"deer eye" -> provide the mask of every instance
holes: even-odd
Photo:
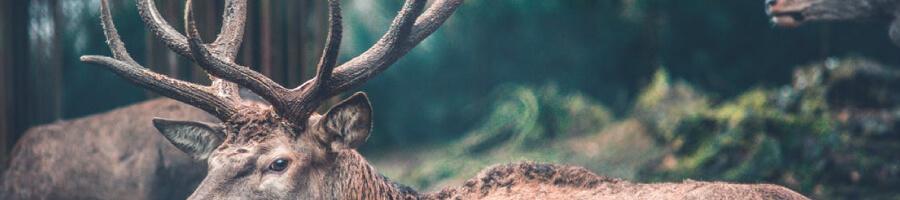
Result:
[[[288,164],[289,164],[289,160],[280,158],[272,162],[269,166],[269,170],[278,172],[282,171],[287,168]]]

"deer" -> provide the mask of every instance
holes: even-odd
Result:
[[[883,21],[890,22],[889,29],[889,36],[894,44],[900,46],[900,1],[894,0],[765,0],[766,8],[766,12],[771,18],[772,23],[777,26],[790,28],[797,27],[809,22],[852,21]]]
[[[28,130],[13,148],[11,159],[0,184],[0,199],[183,199],[189,196],[206,175],[205,163],[197,161],[183,153],[157,132],[149,122],[155,116],[185,120],[216,121],[214,117],[201,110],[180,102],[165,98],[158,98],[103,113],[34,127]]]
[[[215,123],[155,118],[151,120],[154,127],[177,148],[193,158],[207,163],[207,174],[188,199],[599,199],[808,199],[794,191],[777,185],[690,181],[678,183],[635,183],[597,175],[582,167],[528,162],[507,164],[488,168],[462,186],[452,187],[431,193],[420,193],[380,175],[357,150],[365,143],[373,127],[372,104],[364,92],[356,92],[320,114],[316,112],[326,100],[360,86],[388,68],[441,26],[461,4],[463,0],[437,0],[428,4],[427,0],[406,0],[383,36],[365,52],[339,65],[337,61],[342,34],[342,22],[340,0],[328,0],[328,35],[314,77],[294,88],[288,88],[247,67],[233,62],[244,26],[246,0],[228,0],[221,31],[215,42],[207,43],[200,37],[190,0],[185,3],[185,34],[179,33],[160,18],[148,19],[150,30],[173,50],[195,62],[209,74],[212,84],[202,85],[182,81],[149,71],[131,58],[117,32],[110,13],[107,0],[101,0],[101,21],[112,56],[87,55],[80,58],[83,62],[100,65],[139,86],[207,112],[221,122]],[[267,103],[249,103],[236,94],[237,88],[245,88],[259,95]]]

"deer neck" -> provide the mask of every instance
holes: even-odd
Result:
[[[330,199],[418,199],[418,193],[408,187],[393,182],[379,173],[358,153],[354,150],[348,150],[339,152],[335,160],[336,164],[331,173],[332,177],[330,181],[332,186],[330,188],[334,190],[330,192],[334,197]]]

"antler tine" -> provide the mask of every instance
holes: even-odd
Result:
[[[228,0],[225,5],[221,30],[217,38],[212,45],[215,48],[225,57],[230,60],[234,60],[236,58],[242,43],[246,24],[247,4],[247,0]],[[212,82],[212,87],[217,89],[220,93],[220,96],[226,96],[238,100],[240,99],[238,88],[238,85],[218,78],[210,74],[209,77]]]
[[[302,85],[290,91],[291,95],[289,107],[283,109],[288,118],[296,121],[295,124],[303,124],[309,114],[313,112],[319,105],[319,102],[329,97],[330,92],[327,91],[327,85],[330,81],[339,53],[339,49],[342,38],[342,18],[341,13],[340,0],[329,0],[329,29],[322,55],[318,64],[316,76]]]
[[[329,27],[328,36],[326,39],[325,46],[317,68],[316,83],[316,88],[320,88],[323,84],[327,83],[336,64],[337,59],[342,38],[342,20],[340,4],[340,0],[329,0]]]
[[[434,3],[417,19],[409,37],[401,47],[401,52],[407,52],[433,33],[448,19],[463,2],[463,0],[440,0]]]
[[[246,22],[247,3],[246,0],[230,0],[226,2],[221,30],[216,40],[212,45],[218,53],[229,60],[234,60],[241,45],[244,33]],[[160,14],[153,0],[138,0],[137,5],[140,15],[148,28],[158,40],[162,41],[173,51],[187,58],[194,59],[190,50],[187,37],[175,30]],[[219,95],[235,100],[239,99],[238,89],[237,85],[221,80],[217,77],[211,75],[212,87],[220,93]]]
[[[153,33],[156,38],[166,44],[170,49],[179,54],[188,58],[192,58],[188,45],[187,38],[172,27],[162,16],[157,9],[154,0],[138,0],[137,3],[138,10],[141,17],[148,29]]]
[[[125,48],[123,43],[111,18],[111,15],[107,0],[101,0],[101,19],[103,27],[110,49],[113,53],[113,57],[100,56],[81,56],[83,62],[96,64],[108,67],[112,71],[134,83],[171,98],[193,105],[210,113],[223,120],[230,118],[237,113],[234,102],[220,97],[210,92],[210,88],[170,78],[153,72],[136,63],[130,56]]]
[[[188,47],[196,62],[210,74],[236,83],[251,90],[271,103],[276,108],[281,108],[284,103],[285,96],[287,89],[263,75],[246,67],[237,64],[228,59],[223,59],[222,57],[215,54],[204,44],[202,39],[196,26],[196,21],[192,11],[192,1],[188,0],[186,4],[185,14],[186,30],[188,34]]]
[[[246,24],[247,2],[246,0],[228,0],[225,5],[221,30],[217,38],[213,43],[212,46],[220,51],[226,57],[232,60],[236,57],[240,48],[243,38]]]
[[[317,67],[317,74],[315,80],[324,80],[312,82],[311,90],[289,92],[287,89],[261,74],[250,69],[216,57],[203,43],[196,26],[196,21],[190,8],[190,0],[189,0],[186,12],[186,18],[189,48],[202,67],[212,74],[235,82],[253,91],[271,103],[278,113],[297,124],[302,126],[307,118],[301,116],[310,112],[316,108],[323,95],[319,94],[327,83],[332,71],[335,67],[341,41],[342,29],[339,0],[329,0],[329,33],[323,54]]]
[[[330,96],[359,86],[387,68],[441,26],[461,4],[464,0],[440,0],[431,4],[429,8],[423,12],[424,0],[407,0],[403,8],[395,19],[386,34],[372,47],[360,55],[334,69],[331,79],[326,86]]]
[[[454,11],[461,4],[462,0],[444,0],[433,4],[423,17],[419,17],[425,6],[426,0],[407,0],[385,35],[371,48],[359,56],[335,69],[342,32],[339,0],[329,0],[329,35],[318,66],[316,77],[296,88],[289,90],[261,74],[250,69],[217,56],[202,42],[190,7],[191,1],[189,0],[186,7],[186,26],[189,50],[199,64],[211,74],[239,84],[255,92],[271,103],[278,113],[296,125],[304,126],[308,116],[317,108],[320,102],[326,98],[359,85],[385,69],[426,37],[435,31]]]
[[[427,0],[407,0],[393,21],[389,29],[376,44],[365,52],[337,68],[332,65],[327,65],[328,59],[335,59],[337,55],[337,48],[339,44],[327,43],[316,77],[291,90],[292,103],[288,104],[293,107],[289,109],[289,119],[300,120],[305,120],[318,106],[320,102],[326,98],[360,85],[378,73],[384,70],[438,28],[455,10],[461,4],[463,0],[445,0],[434,3],[420,18]],[[335,1],[330,1],[331,19],[331,30],[339,30],[340,26],[339,4]],[[329,43],[334,37],[340,38],[340,32],[332,32],[329,36]],[[334,52],[333,56],[328,54]]]
[[[101,24],[103,28],[104,34],[107,39],[107,43],[113,56],[116,60],[120,60],[125,62],[129,64],[138,64],[130,55],[124,45],[124,42],[121,40],[116,27],[112,19],[112,15],[107,1],[103,0],[100,5],[100,14]]]
[[[232,59],[236,56],[242,42],[246,21],[247,4],[246,0],[230,0],[226,2],[223,18],[223,24],[220,33],[215,41],[212,45],[227,58]],[[193,58],[188,42],[188,38],[173,28],[160,14],[155,4],[154,0],[138,0],[137,4],[140,15],[148,28],[154,35],[158,39],[162,41],[171,49],[177,53],[188,58]],[[186,6],[192,3],[187,1]]]

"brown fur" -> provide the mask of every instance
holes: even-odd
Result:
[[[364,158],[353,150],[340,152],[335,161],[334,166],[328,173],[336,176],[327,176],[323,181],[331,183],[327,190],[334,190],[326,193],[337,195],[317,197],[324,199],[439,199],[768,199],[802,200],[807,198],[784,187],[766,184],[738,184],[718,182],[704,182],[688,180],[680,183],[653,183],[649,184],[635,183],[619,179],[599,176],[582,167],[527,162],[499,165],[488,168],[466,182],[463,186],[447,188],[437,192],[421,194],[405,186],[396,183],[378,174],[376,170],[367,163]]]
[[[160,98],[102,113],[77,119],[35,127],[26,132],[13,149],[10,166],[3,176],[0,199],[182,199],[188,196],[205,175],[205,164],[193,160],[173,146],[152,127],[150,120],[156,116],[187,120],[216,121],[213,117],[200,110],[179,102],[165,98]]]
[[[649,184],[635,183],[613,178],[599,176],[582,167],[526,162],[496,166],[486,169],[460,187],[444,189],[440,192],[423,196],[424,199],[808,199],[801,195],[788,189],[779,186],[763,184],[749,185],[714,182],[685,181],[681,183],[655,183]]]
[[[245,109],[241,111],[242,115],[238,115],[230,121],[226,122],[226,126],[229,132],[237,133],[229,136],[226,143],[233,144],[243,144],[251,142],[258,142],[270,137],[271,137],[270,130],[278,128],[279,124],[287,122],[278,117],[273,110],[269,109],[261,108],[263,106],[248,106],[248,107],[257,109]]]
[[[338,175],[334,178],[334,183],[333,188],[336,194],[344,194],[339,199],[418,199],[418,194],[410,188],[393,182],[387,178],[379,174],[373,167],[366,163],[363,157],[355,152],[348,151],[339,154],[336,165],[331,172]]]

